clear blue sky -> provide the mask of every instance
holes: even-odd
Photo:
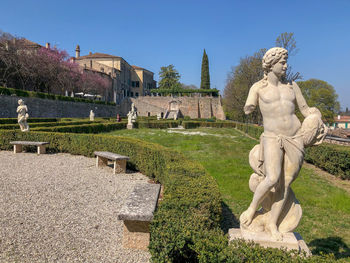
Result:
[[[73,56],[76,45],[80,44],[82,56],[90,51],[106,53],[121,56],[131,64],[146,68],[154,72],[156,80],[161,66],[173,64],[181,75],[181,82],[199,86],[202,54],[205,47],[209,58],[211,82],[212,87],[223,91],[228,73],[232,67],[238,64],[241,57],[252,54],[259,49],[273,47],[276,37],[283,32],[294,32],[299,52],[288,60],[294,71],[301,72],[305,80],[312,78],[322,79],[334,86],[339,96],[339,100],[343,109],[350,106],[350,0],[310,0],[280,1],[258,0],[253,1],[215,0],[181,0],[171,1],[167,0],[147,1],[135,0],[131,1],[79,0],[44,1],[40,0],[2,0],[0,4],[1,14],[0,21],[0,29],[11,34],[28,39],[43,45],[47,42],[67,51]]]

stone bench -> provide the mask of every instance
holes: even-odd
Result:
[[[136,185],[118,214],[118,219],[123,220],[124,224],[123,237],[123,248],[132,248],[136,249],[147,250],[149,245],[150,235],[149,225],[153,218],[153,214],[156,208],[159,194],[160,192],[160,184],[140,184]]]
[[[102,165],[107,166],[108,164],[108,160],[114,161],[113,162],[113,172],[114,174],[119,173],[125,173],[126,171],[126,163],[128,159],[129,161],[129,157],[109,152],[105,152],[95,151],[94,153],[96,156],[96,167],[98,167]]]
[[[46,152],[46,145],[50,143],[46,142],[43,142],[27,141],[11,141],[10,144],[14,145],[14,154],[22,152],[22,146],[37,146],[37,154],[45,154]]]

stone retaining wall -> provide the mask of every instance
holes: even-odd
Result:
[[[89,117],[90,110],[93,110],[95,114],[95,117],[112,117],[116,116],[117,112],[117,106],[88,103],[64,101],[36,98],[26,97],[8,96],[0,95],[0,118],[12,118],[17,117],[16,110],[18,106],[18,100],[23,99],[25,103],[28,107],[29,116],[34,118],[35,117],[46,117],[67,118],[74,117],[78,118]]]
[[[169,108],[171,103],[175,104],[181,112],[183,116],[188,116],[192,118],[210,118],[215,117],[221,120],[225,120],[225,115],[219,97],[156,97],[147,96],[129,99],[125,99],[120,106],[120,110],[125,116],[131,107],[131,103],[134,102],[137,112],[139,116],[155,116],[159,113],[165,114]]]

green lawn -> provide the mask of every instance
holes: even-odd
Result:
[[[152,142],[180,151],[189,158],[193,159],[201,163],[216,180],[225,203],[225,217],[231,219],[233,225],[235,220],[248,206],[252,198],[252,194],[248,188],[249,177],[252,172],[248,162],[248,153],[257,142],[243,135],[234,129],[223,128],[219,129],[213,128],[201,128],[188,130],[176,130],[176,132],[188,132],[192,134],[170,133],[166,130],[150,129],[117,130],[108,134],[112,135],[133,137]],[[322,251],[327,253],[332,252],[339,258],[350,257],[350,195],[343,190],[330,184],[312,169],[303,168],[300,173],[298,179],[293,183],[292,187],[303,208],[303,218],[297,230],[307,242],[315,255]],[[199,131],[208,135],[193,134]],[[233,215],[226,210],[232,211]]]

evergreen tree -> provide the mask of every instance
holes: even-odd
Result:
[[[166,89],[171,90],[174,92],[175,92],[181,88],[181,85],[179,81],[180,77],[180,75],[173,65],[168,65],[170,66],[162,67],[159,73],[160,82],[159,80],[159,88],[162,89]]]
[[[208,57],[206,53],[205,48],[204,50],[202,59],[201,76],[201,81],[200,88],[203,89],[210,89],[210,81],[209,68],[209,64]]]

